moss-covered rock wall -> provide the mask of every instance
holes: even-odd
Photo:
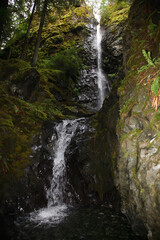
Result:
[[[134,1],[129,10],[128,18],[126,18],[126,27],[123,31],[122,39],[123,69],[125,76],[124,78],[119,78],[118,94],[119,98],[118,102],[119,114],[118,120],[116,124],[116,139],[119,151],[116,159],[114,171],[114,181],[120,194],[122,207],[122,211],[128,218],[132,224],[134,231],[143,236],[148,235],[148,238],[157,240],[159,239],[160,219],[159,204],[160,206],[160,191],[159,184],[160,180],[159,163],[159,82],[159,46],[160,42],[159,37],[159,23],[160,19],[159,10],[159,6],[157,2],[145,1]],[[116,17],[117,24],[122,24],[118,16],[120,12],[125,10],[118,9],[112,5],[109,10],[108,14],[103,22],[108,30],[113,26],[113,20]],[[107,110],[103,107],[104,115],[110,110]],[[107,56],[107,49],[113,49],[112,44],[111,47],[105,48]],[[114,142],[114,136],[111,140]],[[118,34],[115,31],[115,36]],[[113,153],[115,151],[111,148]]]
[[[46,19],[41,40],[38,62],[36,67],[32,68],[30,64],[34,47],[36,37],[38,30],[38,14],[35,15],[32,23],[28,46],[29,46],[25,59],[21,60],[21,56],[24,38],[13,39],[1,52],[0,69],[0,136],[0,191],[1,211],[3,210],[11,207],[13,211],[19,210],[18,204],[29,195],[28,206],[28,210],[34,208],[34,204],[38,207],[36,203],[37,195],[42,197],[39,206],[44,206],[45,199],[44,194],[44,184],[43,180],[38,183],[39,179],[34,166],[42,165],[37,158],[32,158],[33,147],[36,137],[39,136],[42,127],[49,121],[58,121],[68,118],[73,119],[79,116],[84,116],[92,114],[82,103],[77,102],[77,98],[80,93],[77,86],[82,72],[90,67],[90,53],[88,50],[90,43],[86,44],[86,39],[88,39],[96,23],[91,9],[86,5],[78,6],[63,11],[59,14],[55,9],[51,9]],[[37,185],[39,192],[35,197],[32,195]],[[34,203],[30,204],[33,199]],[[42,168],[45,167],[45,162]]]

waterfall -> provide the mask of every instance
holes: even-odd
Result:
[[[100,27],[100,24],[98,24],[97,27],[97,68],[98,90],[99,94],[98,105],[99,110],[102,106],[103,102],[106,95],[106,88],[108,87],[109,90],[108,82],[103,72],[102,67],[102,49],[101,47],[102,35]]]
[[[31,220],[33,221],[37,221],[41,223],[46,223],[50,222],[57,223],[63,219],[66,215],[67,205],[65,204],[64,197],[66,189],[66,171],[65,152],[70,143],[73,136],[77,128],[79,119],[75,119],[77,120],[64,120],[61,122],[56,126],[57,140],[55,146],[54,145],[55,153],[53,159],[53,163],[52,176],[51,185],[49,189],[47,189],[46,193],[48,202],[47,207],[31,214]],[[51,142],[53,140],[54,136],[51,138]]]
[[[66,164],[65,159],[65,152],[71,141],[72,137],[73,137],[78,126],[79,122],[82,118],[74,120],[64,120],[54,126],[54,132],[56,132],[56,142],[55,139],[55,134],[50,138],[50,142],[53,143],[53,151],[51,151],[51,157],[49,158],[53,160],[52,176],[50,184],[50,188],[46,189],[46,195],[48,203],[47,202],[47,207],[31,213],[31,220],[41,223],[59,223],[67,214],[68,207],[65,200],[67,199],[69,203],[72,198],[72,194],[67,192]],[[101,46],[102,36],[100,28],[100,23],[97,26],[96,50],[97,48],[97,75],[96,72],[96,68],[94,65],[95,79],[95,86],[97,90],[96,80],[98,79],[98,101],[97,98],[95,99],[97,103],[99,110],[102,106],[103,102],[106,95],[106,90],[108,82],[103,72],[102,67],[102,51]],[[96,53],[95,58],[96,60]]]
[[[56,128],[56,130],[58,137],[58,139],[55,147],[56,151],[55,156],[53,160],[53,169],[51,185],[50,189],[47,190],[48,207],[50,207],[54,205],[60,205],[64,203],[64,196],[66,184],[65,179],[66,169],[65,156],[64,158],[65,151],[69,144],[76,129],[78,124],[76,120],[63,120],[61,124],[60,122]]]

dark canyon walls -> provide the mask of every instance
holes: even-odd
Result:
[[[121,13],[127,11],[127,7],[123,8],[119,6],[119,10],[111,12],[109,17],[103,20],[103,24],[106,29],[106,35],[104,38],[104,44],[105,59],[104,66],[109,75],[112,68],[107,69],[105,62],[110,63],[115,62],[116,56],[118,60],[115,65],[122,66],[122,70],[124,77],[118,73],[119,77],[113,86],[111,96],[105,100],[102,110],[99,114],[102,118],[99,122],[99,126],[103,126],[104,120],[108,121],[108,114],[112,112],[109,123],[114,125],[113,132],[107,144],[113,143],[116,147],[110,147],[108,151],[111,151],[109,158],[105,158],[112,165],[114,182],[119,192],[121,199],[121,210],[128,218],[132,225],[133,230],[142,236],[148,234],[148,238],[157,240],[159,239],[160,219],[160,211],[159,207],[160,203],[160,197],[159,147],[159,108],[154,104],[155,94],[153,87],[156,75],[159,79],[159,46],[159,23],[158,6],[156,3],[150,4],[145,1],[134,1],[129,11],[128,17],[121,19]],[[112,128],[110,126],[108,132],[106,127],[102,128],[101,139],[105,138],[104,143]],[[121,54],[123,55],[123,63],[119,62]],[[119,43],[117,37],[121,31],[121,37]],[[151,62],[158,61],[153,64],[149,64],[149,53]],[[117,78],[117,71],[112,70],[112,72]],[[112,101],[112,94],[117,93],[115,98]],[[117,97],[116,107],[114,109],[114,102]],[[104,129],[106,129],[107,132],[104,136]],[[111,58],[106,56],[111,53]],[[117,120],[113,120],[115,115]],[[110,107],[106,106],[112,103]],[[115,159],[110,156],[116,156]],[[156,56],[156,60],[152,59]],[[116,109],[116,113],[112,110]],[[117,31],[116,26],[119,27]],[[154,31],[152,26],[154,25]]]

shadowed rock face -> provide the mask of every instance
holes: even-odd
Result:
[[[131,8],[129,16],[129,29],[121,22],[117,24],[108,25],[104,27],[105,34],[103,40],[103,53],[107,61],[103,68],[109,73],[116,73],[119,66],[121,66],[123,59],[123,70],[126,76],[124,84],[119,89],[119,96],[117,96],[115,84],[110,95],[105,101],[102,109],[99,114],[99,124],[98,131],[102,140],[104,134],[107,146],[110,142],[114,144],[115,148],[111,145],[109,149],[110,153],[107,158],[114,162],[114,166],[111,164],[114,173],[113,178],[120,195],[122,204],[121,209],[131,223],[134,231],[141,236],[146,236],[148,233],[148,238],[158,240],[160,233],[160,214],[159,210],[160,200],[159,196],[160,190],[159,181],[160,183],[159,166],[159,122],[158,118],[159,114],[153,108],[147,92],[144,86],[135,87],[139,77],[137,73],[132,69],[133,65],[140,64],[144,60],[142,56],[141,61],[137,62],[140,58],[142,54],[142,49],[146,47],[145,45],[138,49],[140,44],[138,38],[144,38],[146,42],[150,42],[150,37],[139,32],[140,27],[147,34],[146,11],[153,12],[153,20],[155,24],[159,21],[155,9],[160,8],[154,4],[145,6],[145,1],[139,5],[139,1],[135,1]],[[159,41],[151,43],[148,47],[154,56],[157,56],[159,47]],[[117,80],[117,87],[121,86],[120,81],[124,78],[123,73]],[[117,97],[117,108],[114,107],[114,103]],[[115,121],[120,117],[119,121],[114,124],[111,123]],[[103,157],[106,151],[103,150]],[[137,41],[137,45],[132,46]],[[110,134],[112,129],[114,134]],[[108,128],[108,132],[104,130]],[[122,33],[124,36],[122,40]],[[141,9],[147,9],[144,11]],[[132,33],[130,32],[132,28]],[[139,49],[139,54],[137,51]],[[112,95],[113,99],[111,100]]]
[[[106,71],[112,61],[116,64],[116,55],[122,56],[119,49],[123,49],[123,67],[126,77],[122,86],[119,90],[119,98],[118,103],[120,110],[119,122],[114,126],[117,128],[116,133],[116,140],[119,151],[117,154],[116,168],[114,170],[114,181],[120,194],[122,206],[121,207],[122,212],[126,215],[132,225],[133,230],[138,234],[145,237],[148,234],[149,239],[153,239],[158,240],[160,233],[160,214],[159,210],[160,200],[159,196],[160,190],[159,181],[160,183],[159,166],[159,121],[158,119],[159,113],[152,108],[152,104],[145,86],[137,86],[139,76],[135,70],[134,72],[134,64],[140,64],[144,60],[142,55],[141,60],[136,60],[141,57],[143,47],[145,50],[146,44],[139,49],[140,43],[139,41],[143,39],[149,44],[148,47],[155,55],[155,49],[158,49],[159,40],[152,45],[149,35],[144,36],[142,32],[148,32],[146,21],[147,17],[146,12],[154,12],[156,8],[154,4],[145,6],[145,1],[139,4],[139,1],[134,1],[129,14],[129,26],[126,30],[123,41],[118,49],[118,46],[116,40],[121,30],[121,23],[119,23],[120,29],[116,32],[114,36],[109,34],[111,26],[114,29],[114,24],[105,29],[107,34],[104,40],[104,45],[105,49],[108,49],[109,55],[108,61],[109,65],[105,67]],[[153,13],[153,20],[156,24],[158,20],[155,12],[155,16]],[[110,112],[103,107],[102,111]],[[137,45],[133,47],[134,42],[137,41]],[[139,29],[144,29],[141,33]],[[112,112],[112,107],[110,107],[110,111]],[[111,142],[114,140],[111,137]],[[141,9],[147,9],[144,11]],[[132,33],[130,32],[132,28]]]
[[[108,74],[112,74],[117,72],[118,71],[118,67],[122,64],[123,52],[123,42],[122,35],[126,27],[126,23],[127,22],[123,21],[118,24],[115,24],[113,21],[112,25],[109,25],[106,27],[103,26],[103,38],[102,42],[103,54],[103,59],[106,61],[103,61],[103,66],[102,64],[104,71]]]
[[[78,83],[76,86],[79,91],[79,92],[78,96],[74,99],[72,99],[80,104],[83,104],[86,108],[87,109],[95,113],[97,108],[98,98],[97,76],[97,59],[96,38],[96,27],[97,23],[93,19],[93,22],[87,25],[87,28],[85,33],[83,33],[83,38],[82,43],[83,49],[81,53],[84,63],[84,68],[81,72]]]

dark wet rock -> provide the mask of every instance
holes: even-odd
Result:
[[[115,74],[118,70],[119,66],[122,65],[123,53],[123,37],[124,31],[126,27],[126,21],[122,21],[118,24],[114,22],[111,25],[103,26],[103,37],[102,41],[103,55],[103,67],[104,71],[108,74]]]
[[[35,136],[33,140],[32,154],[30,156],[30,164],[25,170],[23,177],[17,180],[12,177],[10,183],[6,183],[7,191],[4,196],[4,200],[3,200],[0,208],[0,212],[4,213],[7,208],[8,214],[13,213],[30,212],[36,209],[42,208],[47,205],[46,190],[49,188],[52,174],[53,161],[52,160],[54,156],[54,145],[57,138],[57,134],[55,130],[56,123],[52,122],[52,123],[46,122],[44,125],[39,136]]]
[[[97,108],[98,97],[97,76],[97,60],[96,39],[96,29],[97,23],[93,19],[93,23],[88,24],[86,30],[83,32],[82,36],[82,40],[83,39],[80,47],[82,47],[80,54],[83,60],[84,64],[83,68],[84,68],[81,72],[79,79],[79,80],[76,86],[78,90],[78,94],[73,100],[83,105],[89,110],[92,112],[96,112]]]
[[[68,178],[74,189],[74,190],[78,195],[78,199],[77,200],[83,203],[88,204],[89,202],[93,204],[97,202],[99,199],[96,188],[93,187],[94,177],[93,170],[92,172],[93,153],[94,155],[93,146],[93,135],[95,134],[95,130],[93,126],[91,124],[91,120],[84,118],[80,120],[74,136],[73,137],[70,144],[65,153],[66,160],[67,164],[67,174]]]

